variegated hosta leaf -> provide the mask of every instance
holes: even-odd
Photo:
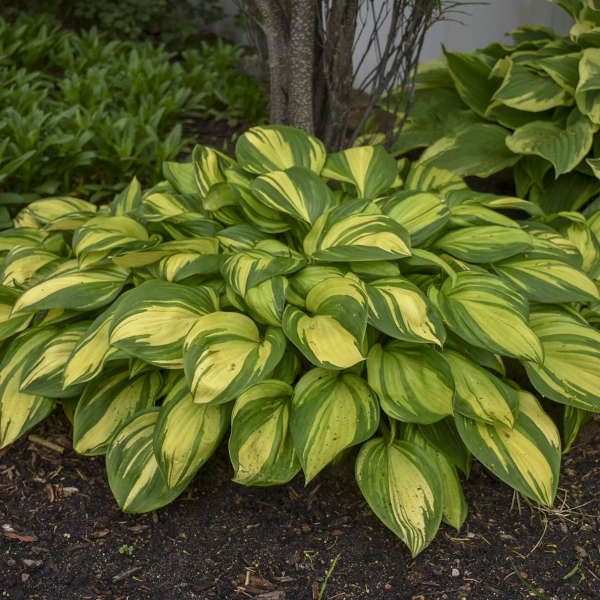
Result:
[[[454,412],[482,422],[503,424],[508,427],[512,427],[518,412],[518,394],[515,389],[485,369],[474,363],[457,352],[446,350],[444,356],[450,366],[456,392],[454,403]]]
[[[0,340],[4,339],[26,328],[32,319],[33,314],[24,314],[15,316],[11,316],[14,305],[21,293],[11,288],[0,285]]]
[[[422,164],[452,171],[461,176],[472,175],[482,177],[486,177],[513,165],[519,160],[519,156],[507,148],[506,141],[510,131],[498,125],[486,123],[476,123],[470,125],[451,136],[442,138],[427,148],[419,160]]]
[[[483,348],[477,347],[472,345],[450,332],[445,342],[444,349],[454,350],[479,365],[491,370],[495,371],[503,377],[506,377],[506,369],[503,360],[501,356]]]
[[[506,144],[511,151],[518,155],[537,155],[549,161],[553,164],[557,176],[572,170],[582,161],[591,148],[596,127],[585,115],[581,115],[575,108],[564,127],[558,122],[550,121],[533,121],[522,126],[515,130],[513,134],[506,138]]]
[[[562,261],[549,258],[530,258],[516,257],[493,265],[494,270],[517,287],[529,298],[534,301],[552,303],[581,302],[600,300],[600,296],[596,284],[582,271]]]
[[[36,351],[58,332],[55,328],[31,329],[13,340],[6,349],[3,360],[0,364],[0,448],[7,446],[13,442],[51,413],[55,406],[54,400],[21,392],[19,388],[22,376],[28,359],[31,353]]]
[[[451,217],[449,223],[451,227],[461,227],[486,226],[494,225],[504,227],[519,229],[519,224],[515,221],[494,210],[490,209],[478,204],[466,204],[454,205],[450,204],[450,213]]]
[[[128,216],[98,216],[88,221],[74,232],[72,245],[74,253],[77,257],[96,252],[105,252],[115,249],[129,250],[143,247],[149,240],[148,231],[140,224]]]
[[[26,246],[17,246],[9,251],[3,261],[0,273],[0,281],[3,286],[23,288],[30,286],[35,280],[35,276],[46,267],[57,263],[61,261],[61,257],[54,253],[39,247],[37,248]]]
[[[366,285],[369,310],[368,324],[394,338],[409,342],[417,342],[432,343],[442,346],[445,339],[445,332],[441,318],[437,310],[429,301],[423,292],[416,286],[402,276],[375,280]]]
[[[575,100],[580,111],[585,114],[596,124],[600,124],[600,87],[599,83],[600,73],[600,48],[585,48],[582,53],[581,59],[579,62],[579,79],[575,94]]]
[[[572,266],[579,269],[583,263],[583,258],[576,245],[569,239],[561,235],[553,228],[537,222],[530,221],[522,223],[522,227],[531,235],[533,246],[532,252],[539,257],[546,257],[566,262]]]
[[[198,194],[200,191],[196,182],[194,164],[190,162],[183,163],[167,161],[163,163],[163,175],[175,190],[180,194]]]
[[[430,463],[437,465],[442,487],[443,506],[442,511],[442,520],[459,531],[466,518],[468,510],[461,484],[454,466],[447,457],[428,441],[421,432],[421,428],[413,425],[404,428],[402,439],[417,445],[426,453]]]
[[[455,285],[448,278],[438,292],[431,286],[430,295],[442,315],[447,326],[456,334],[471,344],[500,354],[533,361],[539,364],[543,362],[543,351],[539,340],[528,324],[528,305],[521,293],[494,275],[467,271],[457,273]]]
[[[462,227],[446,233],[434,243],[434,247],[459,259],[473,263],[489,263],[501,260],[523,252],[532,247],[532,241],[530,235],[526,232],[518,228],[493,225]]]
[[[237,161],[242,168],[253,173],[261,174],[276,170],[284,170],[294,166],[305,167],[318,174],[321,172],[326,159],[326,152],[322,142],[313,136],[293,127],[278,125],[253,127],[238,138],[235,151]]]
[[[364,281],[372,281],[383,278],[396,277],[400,276],[400,270],[397,263],[389,261],[371,261],[367,262],[349,263],[351,271],[360,279]]]
[[[597,269],[600,258],[600,245],[599,241],[580,213],[574,212],[566,213],[567,218],[559,220],[556,226],[559,232],[577,247],[583,259],[581,267],[586,273],[592,273]]]
[[[427,346],[412,346],[396,342],[392,342],[383,347],[377,344],[370,349],[367,360],[368,383],[377,394],[383,411],[392,418],[405,422],[429,424],[440,420],[453,413],[454,384],[449,366],[439,352]]]
[[[240,250],[251,249],[259,242],[269,239],[267,235],[252,225],[247,223],[229,227],[217,232],[215,236],[221,245],[227,252],[232,253]]]
[[[248,187],[242,187],[241,185],[229,184],[236,195],[237,201],[248,221],[264,232],[271,234],[281,233],[289,230],[292,226],[293,221],[289,217],[286,212],[282,212],[277,208],[272,208],[269,203],[264,203],[259,197],[257,193]]]
[[[568,453],[577,437],[581,426],[590,420],[592,415],[590,412],[571,406],[565,406],[563,417],[563,436],[564,442],[563,453]]]
[[[287,346],[286,350],[281,360],[269,376],[269,379],[278,380],[291,385],[295,382],[297,377],[300,372],[302,367],[299,356],[293,347]]]
[[[471,455],[461,439],[456,427],[454,417],[450,416],[443,419],[435,423],[426,425],[419,425],[419,430],[422,436],[447,459],[453,465],[459,469],[468,477],[470,473],[471,463]]]
[[[507,219],[502,214],[495,211],[515,209],[523,211],[533,216],[540,216],[545,213],[539,206],[531,202],[518,197],[500,195],[480,192],[468,189],[453,191],[446,195],[446,200],[450,206],[458,207],[459,205],[463,205],[462,210],[464,211],[467,206],[472,206],[483,207],[492,210],[497,219]],[[514,221],[510,220],[510,224],[519,225]],[[506,220],[502,224],[508,225]]]
[[[468,189],[468,186],[462,178],[454,172],[429,165],[424,165],[418,162],[411,165],[405,180],[404,185],[406,190],[436,193],[445,198],[451,192],[455,190]]]
[[[381,146],[361,146],[347,149],[328,156],[320,176],[354,184],[359,198],[373,199],[390,188],[396,179],[397,173],[396,160]]]
[[[404,227],[409,232],[412,246],[417,246],[427,241],[447,224],[449,217],[448,205],[444,199],[438,194],[426,192],[404,190],[397,193],[379,203],[383,212]]]
[[[17,246],[21,246],[38,247],[49,234],[45,231],[33,228],[23,227],[5,230],[0,232],[0,252],[5,252],[10,250]]]
[[[325,212],[336,204],[333,194],[321,177],[304,167],[291,167],[283,171],[272,171],[254,179],[250,187],[260,201],[268,207],[276,210],[311,225]]]
[[[192,155],[195,180],[197,188],[196,190],[202,197],[206,197],[212,186],[225,181],[223,170],[230,166],[234,166],[234,161],[224,154],[212,148],[198,145],[194,149]]]
[[[196,254],[201,256],[205,256],[212,261],[213,255],[218,253],[218,241],[213,237],[202,236],[184,240],[175,240],[162,243],[138,250],[128,251],[111,255],[111,260],[116,264],[124,268],[138,268],[147,266],[174,255],[183,254]]]
[[[75,396],[81,391],[81,386],[73,386],[63,387],[63,374],[65,366],[73,350],[88,328],[90,321],[84,321],[67,327],[36,351],[31,353],[24,370],[20,386],[20,390],[26,393],[48,397],[57,398]]]
[[[76,266],[75,261],[69,261],[60,267],[60,272],[50,273],[47,278],[25,291],[16,302],[13,310],[13,314],[54,308],[87,311],[99,308],[111,302],[119,293],[129,277],[129,271],[116,266],[104,266],[82,271]]]
[[[150,408],[137,413],[120,428],[112,441],[106,457],[106,466],[110,488],[121,510],[132,513],[141,513],[155,510],[173,501],[183,490],[185,485],[172,489],[168,487],[155,458],[153,450],[153,437],[160,409]]]
[[[63,384],[65,388],[89,381],[97,376],[101,372],[105,362],[118,352],[118,348],[111,346],[109,340],[109,336],[113,318],[118,306],[118,301],[116,301],[99,315],[88,327],[76,344],[66,362],[63,372]]]
[[[530,325],[542,343],[545,358],[541,365],[527,361],[523,363],[531,382],[540,394],[557,402],[593,412],[600,412],[600,332],[587,324],[583,319],[557,307],[541,307],[530,314]]]
[[[229,440],[229,454],[235,472],[234,481],[245,485],[276,485],[288,482],[298,473],[301,467],[295,451],[290,431],[289,432],[291,386],[281,381],[273,380],[265,380],[250,387],[236,400],[231,417],[231,432]]]
[[[572,94],[557,83],[544,72],[511,60],[503,83],[494,95],[493,99],[507,106],[520,110],[531,112],[540,112],[560,106],[567,106],[572,104],[573,100]]]
[[[72,197],[55,197],[35,201],[29,204],[27,208],[30,214],[42,225],[50,224],[60,218],[74,214],[86,218],[92,217],[97,210],[95,205],[86,201]]]
[[[130,214],[136,214],[141,207],[142,197],[142,191],[141,186],[137,178],[134,176],[130,183],[117,195],[109,205],[110,214],[113,216],[122,216]]]
[[[348,368],[364,360],[363,345],[367,322],[367,300],[362,284],[348,277],[334,277],[323,280],[312,289],[306,297],[306,309],[309,314],[289,304],[285,308],[282,320],[282,327],[287,337],[314,365],[334,369]]]
[[[302,268],[307,261],[304,257],[284,244],[274,240],[266,240],[256,244],[255,248],[240,251],[226,258],[222,264],[221,271],[225,280],[240,296],[244,297],[249,289],[273,277],[292,273]]]
[[[244,300],[250,311],[254,319],[263,324],[271,325],[280,327],[283,313],[285,306],[288,281],[284,276],[276,276],[261,283],[247,290]]]
[[[190,481],[200,468],[211,456],[218,446],[229,425],[230,410],[228,405],[211,406],[194,403],[185,379],[182,375],[170,391],[160,411],[154,434],[154,453],[160,469],[169,488],[176,488],[184,486]]]
[[[160,222],[177,217],[183,214],[195,214],[201,217],[206,215],[198,196],[193,196],[169,193],[167,192],[153,192],[144,196],[142,204],[143,214],[146,221],[151,222]]]
[[[293,393],[290,426],[295,448],[305,476],[307,484],[343,450],[369,439],[375,432],[379,424],[379,405],[372,391],[362,377],[349,373],[341,373],[319,368],[314,368],[307,372],[296,385]]]
[[[376,438],[369,441],[362,446],[356,460],[355,473],[358,486],[369,505],[378,518],[408,546],[413,557],[420,553],[431,541],[437,532],[442,518],[443,502],[443,489],[437,464],[430,461],[427,454],[414,443],[403,441],[395,441],[387,445],[382,438]]]
[[[561,455],[560,437],[557,429],[550,417],[543,411],[536,398],[527,392],[519,391],[519,414],[512,429],[500,424],[490,425],[458,415],[455,418],[460,435],[469,449],[478,460],[500,479],[518,491],[537,502],[548,506],[552,505],[557,489]]]
[[[286,340],[280,328],[268,327],[262,338],[255,323],[247,316],[239,313],[225,312],[214,312],[199,318],[189,332],[185,340],[183,350],[185,375],[194,398],[194,402],[201,404],[222,404],[235,398],[251,385],[263,379],[277,364],[281,359],[285,350]]]
[[[219,273],[222,258],[218,253],[218,243],[216,239],[212,238],[206,238],[212,242],[208,244],[206,250],[212,253],[200,254],[195,252],[177,253],[163,258],[158,262],[148,267],[148,271],[158,279],[163,279],[170,282],[176,282],[184,280],[195,275],[214,275]]]
[[[318,284],[326,279],[334,277],[345,277],[346,270],[337,266],[329,265],[307,265],[289,278],[288,301],[299,306],[304,307],[306,297],[311,290]]]
[[[387,260],[411,256],[409,233],[398,223],[386,215],[378,214],[379,210],[374,204],[363,204],[353,201],[332,209],[318,219],[304,239],[304,252],[314,259],[336,262],[382,260]]]
[[[163,368],[181,368],[183,364],[182,348],[185,337],[200,316],[219,310],[218,297],[212,289],[206,286],[193,287],[157,280],[150,280],[123,294],[119,299],[119,305],[112,319],[109,342],[131,355]]]
[[[91,381],[85,386],[74,413],[73,446],[78,453],[88,455],[96,455],[106,453],[112,439],[119,428],[133,415],[139,411],[153,406],[158,397],[162,387],[162,379],[158,371],[150,371],[131,378],[129,370],[120,368],[106,372],[100,381]]]

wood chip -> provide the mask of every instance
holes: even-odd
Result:
[[[91,534],[91,537],[98,538],[102,538],[106,536],[110,533],[110,530],[108,529],[103,529],[103,530],[95,532]]]
[[[6,537],[10,539],[14,539],[23,542],[34,542],[38,541],[38,538],[34,536],[25,535],[21,535],[14,532],[8,532],[4,531],[3,534]]]
[[[28,437],[29,440],[34,443],[43,446],[56,452],[61,454],[64,452],[64,448],[61,446],[38,436],[34,434],[30,434]]]
[[[285,600],[285,592],[281,590],[272,591],[263,593],[257,596],[255,596],[255,600]]]

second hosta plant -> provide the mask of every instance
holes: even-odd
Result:
[[[589,412],[600,412],[600,333],[589,324],[598,320],[598,244],[592,229],[578,212],[549,216],[526,200],[474,192],[452,173],[394,159],[379,146],[363,146],[328,155],[320,141],[298,130],[276,126],[252,129],[238,140],[235,160],[207,147],[197,147],[190,163],[165,163],[165,181],[144,192],[135,181],[109,205],[101,208],[75,198],[55,198],[34,202],[18,216],[16,228],[1,233],[0,306],[3,359],[0,365],[0,447],[10,444],[60,405],[72,419],[74,448],[83,455],[105,454],[110,486],[122,510],[133,512],[151,511],[177,498],[226,436],[236,481],[246,485],[283,484],[302,471],[307,482],[351,448],[356,446],[356,479],[373,512],[417,554],[429,544],[442,520],[460,529],[467,512],[459,471],[468,476],[472,455],[507,484],[538,503],[552,505],[557,489],[561,452],[559,431],[540,403],[541,396],[564,406],[565,442],[569,444]]]

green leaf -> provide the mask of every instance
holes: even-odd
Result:
[[[596,124],[600,124],[600,48],[585,48],[582,53],[581,59],[579,62],[579,79],[575,93],[575,99],[578,107],[581,112],[589,117],[592,122]]]
[[[573,444],[576,439],[582,425],[583,425],[591,419],[592,415],[590,412],[571,406],[565,406],[563,416],[563,434],[564,444],[563,453],[568,453],[571,449]]]
[[[519,391],[519,414],[513,428],[509,428],[501,424],[491,425],[472,420],[463,416],[456,416],[456,424],[463,441],[478,460],[504,482],[533,500],[547,506],[552,506],[556,492],[558,483],[561,453],[559,433],[552,420],[543,410],[534,396],[524,391]]]
[[[355,473],[359,488],[373,511],[382,522],[408,546],[413,557],[420,553],[431,541],[437,532],[441,521],[443,508],[443,489],[437,464],[432,462],[425,451],[414,443],[403,441],[396,441],[388,445],[382,438],[376,438],[369,441],[362,446],[356,460]]]
[[[246,485],[276,485],[288,482],[298,473],[301,467],[295,451],[289,427],[292,389],[287,383],[275,380],[265,380],[252,386],[239,396],[235,403],[231,417],[231,434],[229,440],[229,453],[235,473],[234,481]]]
[[[383,347],[377,344],[370,349],[367,360],[368,385],[377,393],[383,411],[389,416],[400,421],[426,424],[436,422],[453,413],[454,384],[450,369],[443,356],[434,349],[424,346],[412,346],[392,341]]]
[[[109,484],[118,505],[124,512],[141,513],[155,510],[173,501],[183,491],[184,486],[172,489],[167,486],[154,455],[153,448],[154,432],[160,409],[151,408],[135,413],[118,431],[112,441],[106,456],[106,467]]]
[[[314,368],[307,372],[296,384],[292,398],[290,424],[294,445],[306,479],[307,484],[343,450],[369,439],[376,432],[379,422],[379,407],[373,392],[362,378],[350,373],[341,373],[319,368]]]

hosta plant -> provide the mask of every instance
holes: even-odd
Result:
[[[253,127],[238,140],[235,160],[209,147],[197,146],[189,163],[164,163],[165,181],[143,192],[136,179],[106,207],[65,196],[32,202],[17,218],[17,227],[0,234],[3,359],[0,365],[0,447],[10,444],[60,405],[73,422],[73,448],[83,455],[105,454],[109,483],[121,509],[131,512],[151,511],[177,498],[225,437],[236,481],[247,486],[287,483],[301,471],[307,483],[340,457],[355,457],[357,483],[375,514],[417,554],[427,546],[443,521],[459,529],[468,513],[459,473],[468,476],[473,456],[504,482],[536,502],[551,506],[557,490],[561,452],[559,431],[540,401],[564,407],[567,446],[588,414],[600,411],[600,333],[587,322],[598,318],[597,241],[591,229],[588,236],[571,236],[570,224],[584,226],[580,214],[544,215],[537,205],[523,199],[473,192],[452,172],[396,160],[380,146],[362,146],[327,155],[320,140],[291,127]]]
[[[600,193],[600,83],[600,3],[589,0],[551,0],[568,11],[575,21],[569,36],[562,36],[545,27],[523,26],[512,32],[513,46],[495,43],[472,53],[444,52],[444,56],[422,65],[414,107],[394,148],[396,154],[416,148],[425,148],[420,160],[425,164],[451,169],[459,174],[484,177],[513,166],[517,194],[538,204],[548,213],[582,209]]]

